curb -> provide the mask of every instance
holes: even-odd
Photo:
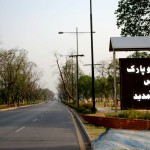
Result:
[[[66,106],[68,109],[73,115],[78,124],[84,133],[88,141],[88,143],[91,147],[92,150],[95,150],[93,148],[93,144],[91,143],[93,143],[90,136],[86,130],[83,123],[78,115],[74,110],[67,106]]]

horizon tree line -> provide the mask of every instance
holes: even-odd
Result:
[[[37,66],[34,62],[28,60],[27,50],[21,49],[23,50],[13,49],[8,50],[4,49],[0,49],[0,104],[5,104],[9,106],[19,106],[24,104],[35,103],[39,102],[40,101],[46,101],[48,97],[49,98],[53,98],[54,97],[54,93],[50,90],[48,89],[44,89],[40,87],[39,82],[41,76],[41,72],[39,70]]]

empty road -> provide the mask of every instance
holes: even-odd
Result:
[[[56,101],[52,101],[52,102],[41,104],[36,105],[27,107],[19,108],[13,110],[5,111],[0,111],[0,150],[80,150],[80,149],[84,150],[86,148],[80,148],[79,139],[78,133],[76,127],[74,120],[71,115],[67,108],[61,103]]]

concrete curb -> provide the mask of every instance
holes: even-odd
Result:
[[[84,125],[77,113],[72,109],[69,107],[67,107],[70,112],[72,113],[78,124],[84,133],[88,141],[89,145],[90,145],[92,150],[94,150],[93,147],[92,141],[90,136],[86,130]]]

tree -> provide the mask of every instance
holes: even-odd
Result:
[[[109,62],[105,60],[106,61],[103,60],[101,61],[100,61],[99,65],[95,66],[97,71],[98,71],[99,75],[99,76],[103,77],[107,77],[109,74]]]
[[[45,101],[50,100],[48,99],[53,100],[54,98],[54,93],[50,90],[46,88],[47,89],[43,89],[41,87],[38,91],[38,95],[40,98],[41,99]]]
[[[96,78],[95,83],[96,83],[95,86],[96,97],[99,98],[109,100],[109,98],[113,98],[114,96],[114,68],[113,64],[114,66],[113,60],[109,61],[108,60],[106,61],[101,61],[100,64],[102,65],[98,66],[97,65],[97,69],[99,74]],[[119,94],[119,88],[120,90],[119,81],[119,61],[120,60],[116,59],[116,72],[117,88],[117,97]]]
[[[146,52],[133,52],[132,54],[127,57],[128,58],[150,58],[150,54],[149,54]]]
[[[108,98],[109,97],[108,94],[109,92],[107,88],[108,87],[107,78],[103,77],[97,77],[96,82],[96,94],[97,92],[96,96],[102,98]]]
[[[76,79],[77,77],[76,70],[77,72],[76,68],[77,70],[76,62],[73,61],[73,57],[68,57],[71,55],[67,55],[65,58],[65,64],[64,62],[61,66],[60,61],[60,59],[58,54],[54,53],[55,58],[56,56],[56,61],[60,76],[59,80],[57,81],[59,81],[57,89],[58,91],[59,98],[63,100],[67,100],[72,99],[75,103],[76,87]],[[80,77],[83,73],[78,64],[78,71],[79,79]]]
[[[118,3],[118,8],[115,12],[115,13],[117,16],[117,24],[118,28],[121,28],[121,35],[128,36],[128,35],[133,36],[145,36],[149,35],[150,31],[150,0],[120,0]]]
[[[92,80],[91,76],[86,75],[82,75],[81,77],[80,75],[79,82],[79,93],[80,97],[85,98],[87,99],[91,97],[91,91],[92,87],[91,84]]]
[[[37,66],[35,63],[28,61],[27,52],[26,50],[16,50],[18,49],[5,50],[1,49],[0,52],[0,104],[15,105],[19,106],[21,102],[22,103],[27,103],[36,102],[39,98],[40,100],[41,96],[39,93],[40,87],[38,83],[38,82],[40,78],[40,73],[37,68]]]
[[[59,95],[58,93],[60,99],[65,100],[63,99],[67,100],[68,98],[73,100],[74,101],[75,101],[73,93],[75,92],[73,92],[74,88],[74,84],[73,83],[75,75],[74,76],[75,71],[74,68],[75,70],[74,64],[71,59],[72,58],[68,57],[70,58],[66,57],[66,61],[64,65],[62,66],[60,66],[59,59],[56,53],[55,52],[56,61],[60,76],[58,85],[57,89],[59,93]]]

